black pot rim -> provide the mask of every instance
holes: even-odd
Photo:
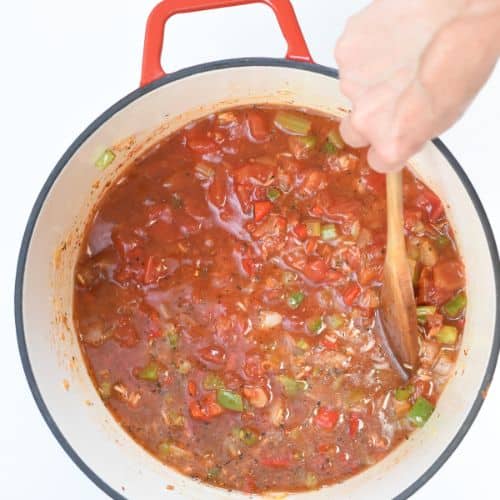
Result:
[[[15,288],[15,317],[18,346],[23,367],[30,389],[41,414],[56,439],[71,459],[89,479],[113,499],[125,500],[124,496],[109,485],[101,478],[85,463],[67,440],[57,425],[44,401],[35,379],[28,354],[23,321],[23,306],[22,302],[25,265],[33,231],[46,198],[57,178],[71,158],[86,139],[115,114],[139,98],[158,88],[175,81],[197,74],[217,70],[253,66],[282,67],[302,70],[320,74],[337,79],[339,74],[335,69],[320,65],[272,58],[240,58],[207,63],[187,68],[168,75],[132,92],[113,105],[88,126],[76,139],[67,150],[50,173],[35,202],[29,217],[22,241],[17,264]],[[406,499],[412,495],[420,488],[441,468],[458,446],[473,423],[484,401],[484,394],[488,389],[493,377],[500,349],[500,311],[497,306],[493,345],[483,381],[471,409],[457,433],[443,452],[425,472],[397,496],[398,500]],[[440,139],[433,139],[434,144],[457,174],[466,190],[480,219],[488,244],[494,272],[497,301],[498,305],[500,298],[500,272],[499,255],[491,227],[481,202],[470,181],[460,165]]]

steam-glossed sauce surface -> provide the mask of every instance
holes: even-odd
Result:
[[[419,364],[408,383],[403,385],[379,343],[373,327],[379,299],[386,238],[385,178],[368,168],[365,150],[352,150],[340,140],[337,120],[307,112],[269,107],[236,108],[205,118],[173,134],[135,162],[104,196],[88,226],[75,274],[74,321],[91,375],[106,406],[133,438],[166,464],[187,475],[227,488],[251,492],[307,490],[342,481],[381,459],[429,418],[453,367],[464,323],[464,271],[441,200],[408,171],[404,171],[405,233],[418,306]]]

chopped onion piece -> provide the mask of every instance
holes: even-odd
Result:
[[[282,315],[276,312],[268,311],[262,311],[259,316],[259,321],[261,329],[270,329],[279,326],[283,321]]]

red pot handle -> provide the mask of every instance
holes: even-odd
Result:
[[[293,8],[289,0],[163,0],[152,11],[147,22],[143,55],[141,86],[144,86],[166,75],[161,66],[161,55],[163,44],[165,23],[175,14],[257,3],[264,3],[273,9],[288,45],[287,58],[298,61],[313,62]]]

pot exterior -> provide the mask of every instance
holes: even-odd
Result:
[[[181,71],[140,89],[113,106],[89,127],[68,150],[50,176],[35,205],[26,230],[19,261],[16,288],[16,318],[21,356],[31,388],[44,417],[60,442],[85,473],[114,498],[163,498],[166,486],[174,485],[169,497],[195,499],[234,499],[248,497],[242,493],[225,491],[193,481],[164,466],[135,443],[106,410],[88,375],[72,323],[73,272],[84,228],[93,207],[109,185],[134,158],[157,141],[193,120],[228,107],[252,104],[269,104],[301,107],[342,117],[350,105],[340,93],[335,71],[315,65],[272,59],[242,59],[205,65]],[[293,495],[298,498],[328,499],[332,494],[347,499],[407,497],[432,476],[460,442],[481,406],[481,393],[492,378],[500,342],[498,318],[499,296],[499,271],[498,256],[490,227],[478,199],[464,173],[441,142],[429,143],[410,163],[414,172],[444,200],[466,268],[469,303],[462,347],[455,372],[428,423],[381,462],[344,483],[310,493]],[[118,157],[104,173],[96,169],[93,163],[102,150],[113,145]]]

